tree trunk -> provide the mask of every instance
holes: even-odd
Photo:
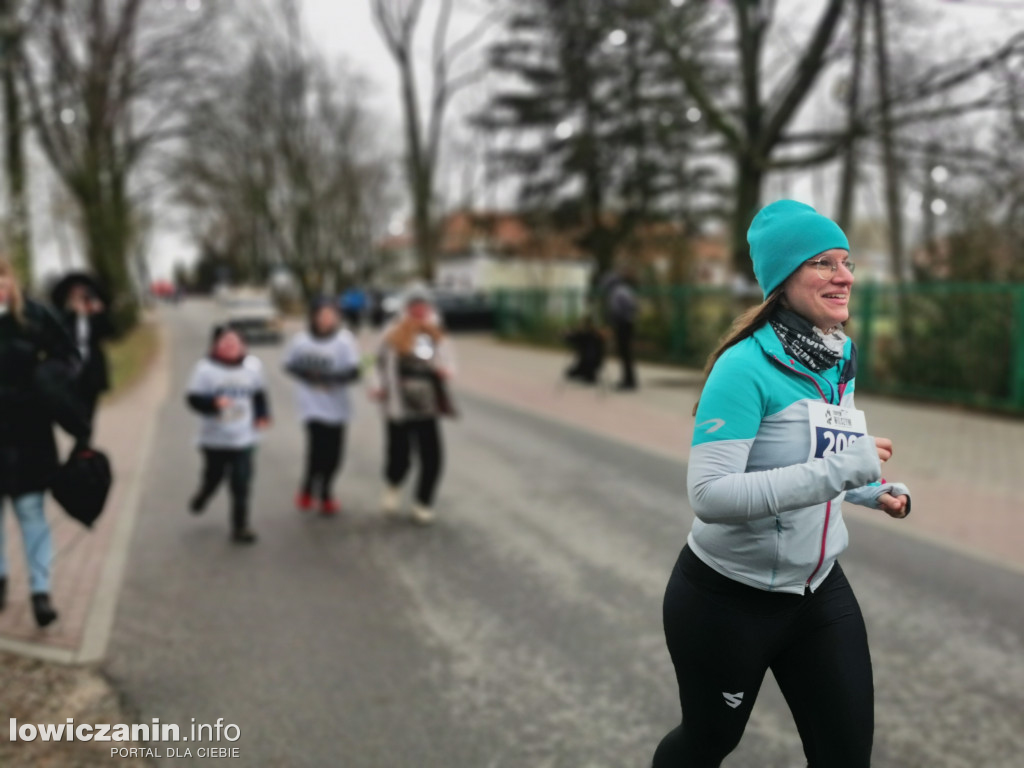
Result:
[[[412,196],[413,214],[413,237],[421,278],[428,283],[433,281],[435,268],[432,211],[433,159],[422,138],[422,122],[416,87],[415,74],[408,53],[398,59],[406,137],[406,170],[408,186]]]
[[[884,4],[879,0],[873,0],[874,21],[876,46],[876,73],[881,99],[881,120],[885,178],[885,196],[888,216],[890,257],[895,280],[899,283],[904,279],[903,238],[902,229],[902,213],[900,205],[899,176],[898,162],[895,151],[889,88],[889,73],[884,12]]]
[[[928,254],[928,264],[924,269],[917,263],[913,262],[910,264],[915,282],[923,282],[933,275],[940,256],[936,225],[936,215],[932,207],[937,195],[936,183],[932,174],[933,169],[939,164],[940,148],[937,142],[929,142],[924,160],[924,186],[922,198],[921,211],[923,219],[922,244]]]
[[[733,220],[732,241],[733,264],[739,273],[750,280],[754,279],[753,265],[749,256],[749,247],[747,243],[747,230],[760,205],[765,173],[760,163],[750,156],[741,156],[738,163],[736,185],[736,206]]]
[[[122,195],[104,189],[98,183],[87,185],[77,199],[82,209],[86,251],[88,261],[98,280],[109,292],[112,305],[109,309],[117,333],[127,332],[136,324],[138,317],[138,306],[132,284],[129,266],[128,253],[131,240],[131,222]]]
[[[432,213],[432,174],[430,169],[421,166],[410,171],[415,175],[414,188],[414,214],[413,219],[414,237],[420,268],[420,275],[428,284],[434,281],[436,266],[436,241],[434,235],[434,225]],[[428,162],[426,158],[421,158],[419,163]]]
[[[863,54],[864,22],[866,17],[864,0],[858,0],[855,5],[854,40],[853,57],[846,101],[848,141],[844,154],[837,222],[844,231],[850,232],[854,218],[854,201],[857,184],[856,162],[857,158],[857,112],[859,104],[861,73]]]
[[[32,286],[32,261],[29,210],[26,188],[26,176],[20,94],[17,85],[13,64],[20,41],[20,33],[13,28],[17,10],[13,0],[0,0],[0,23],[3,27],[0,49],[4,107],[4,160],[10,207],[7,229],[12,263],[23,285]]]

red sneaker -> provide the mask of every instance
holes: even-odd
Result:
[[[321,502],[320,511],[321,514],[327,516],[332,516],[337,514],[342,510],[340,505],[335,499],[326,499]]]
[[[308,511],[314,508],[314,501],[312,495],[307,493],[299,493],[295,499],[295,506],[298,511]]]

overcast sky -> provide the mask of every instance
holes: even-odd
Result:
[[[398,81],[396,69],[373,22],[370,0],[303,0],[305,21],[312,41],[321,49],[333,56],[343,56],[368,75],[379,89],[375,88],[376,106],[397,118],[399,99]]]

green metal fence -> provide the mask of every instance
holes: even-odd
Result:
[[[858,386],[861,390],[1024,413],[1024,284],[934,283],[904,286],[865,284],[856,285],[848,331],[856,341],[860,352]],[[642,290],[636,337],[637,356],[643,359],[701,368],[707,356],[738,314],[758,300],[736,296],[730,290],[688,286]],[[542,344],[559,344],[562,334],[592,308],[582,291],[498,291],[495,296],[497,332],[503,337],[523,339]]]

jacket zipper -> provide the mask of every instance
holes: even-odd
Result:
[[[826,503],[826,510],[824,526],[821,540],[821,544],[818,562],[805,584],[805,591],[811,591],[811,586],[813,579],[822,566],[826,551],[827,536],[830,519],[831,507],[831,500]]]
[[[818,562],[805,583],[805,592],[811,591],[811,585],[814,578],[822,566],[826,552],[827,538],[831,514],[831,501],[827,501],[826,506],[825,520],[822,535]],[[827,397],[815,378],[798,370],[791,366],[787,365],[775,355],[771,355],[779,364],[796,373],[809,379],[815,386],[824,402],[831,404],[831,399]],[[840,380],[838,391],[838,404],[841,404],[847,383]]]
[[[826,551],[827,536],[829,527],[831,512],[831,500],[826,503],[826,511],[818,563],[807,580],[805,586],[805,591],[811,591],[811,586],[813,579],[820,569],[823,563]],[[841,404],[846,385],[845,381],[839,383],[839,395],[838,399]]]

